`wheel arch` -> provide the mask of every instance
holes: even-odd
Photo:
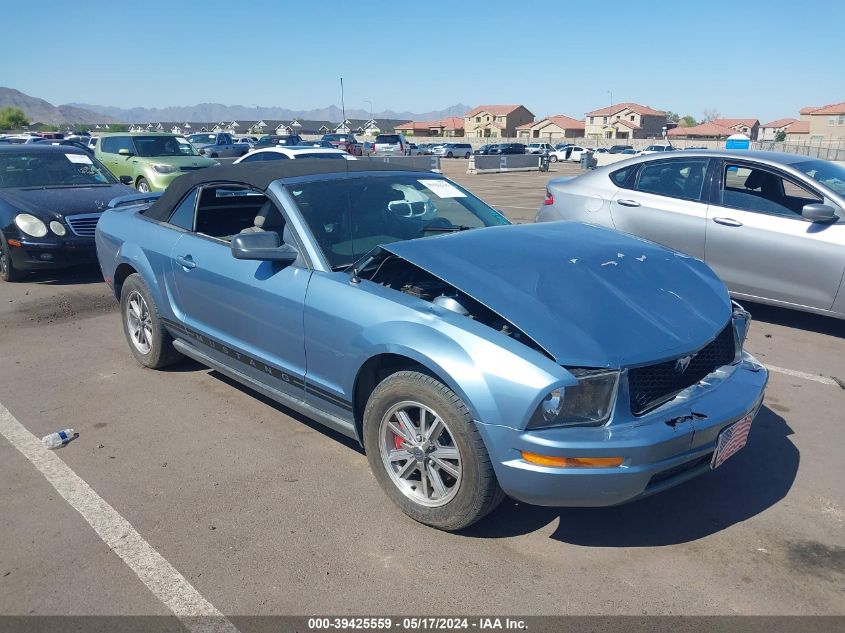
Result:
[[[361,366],[355,376],[352,393],[353,415],[356,433],[359,438],[363,439],[363,414],[370,396],[380,382],[396,372],[410,370],[429,375],[448,387],[458,395],[467,407],[475,420],[481,419],[473,401],[466,392],[439,363],[415,350],[406,348],[379,351],[368,358]]]

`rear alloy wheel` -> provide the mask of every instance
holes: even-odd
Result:
[[[139,274],[135,273],[128,276],[122,285],[120,303],[124,332],[132,352],[139,363],[146,367],[157,369],[174,363],[183,357],[173,346],[173,339],[167,331],[158,313],[157,307],[147,286]]]
[[[554,163],[558,162],[558,159],[556,155],[550,155],[550,162]]]
[[[151,192],[150,186],[146,179],[142,177],[139,177],[136,183],[136,188],[139,192],[146,193]]]
[[[452,158],[454,157],[452,152],[448,152],[447,157],[448,158]]]
[[[467,527],[482,518],[498,505],[504,496],[497,482],[488,454],[466,405],[453,391],[431,376],[416,371],[400,371],[388,377],[377,386],[367,404],[364,414],[364,442],[371,469],[384,491],[410,517],[422,523],[444,530],[457,530]]]
[[[471,155],[471,153],[470,152],[466,152],[464,156],[465,159],[469,159]]]
[[[15,282],[20,280],[23,275],[21,271],[17,270],[14,266],[11,256],[10,248],[6,241],[5,237],[0,232],[0,279],[7,282]]]

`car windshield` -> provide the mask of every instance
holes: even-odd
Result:
[[[834,163],[822,160],[811,160],[803,162],[795,163],[793,167],[842,196],[845,196],[845,167]]]
[[[288,188],[333,269],[340,269],[348,266],[379,245],[460,230],[509,224],[506,218],[470,193],[444,178],[431,174],[413,175],[387,175],[341,178],[292,184]]]
[[[201,134],[194,134],[189,136],[188,139],[191,143],[201,143],[212,144],[216,142],[217,134]]]
[[[309,152],[296,155],[296,158],[301,159],[336,159],[345,160],[348,154],[341,152]]]
[[[117,182],[104,166],[86,154],[56,151],[57,152],[3,152],[0,156],[0,188],[53,187],[81,187],[95,185],[111,185]]]
[[[256,147],[282,146],[295,145],[297,144],[298,139],[284,136],[264,136],[256,143]]]
[[[139,156],[144,157],[173,156],[198,156],[198,154],[191,144],[184,138],[173,136],[134,136],[133,141]]]

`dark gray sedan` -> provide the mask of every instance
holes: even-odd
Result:
[[[832,162],[787,153],[724,151],[690,151],[669,155],[648,155],[612,164],[581,176],[555,179],[548,183],[546,199],[537,216],[537,221],[576,220],[609,227],[655,241],[708,262],[736,297],[845,319],[845,167]]]

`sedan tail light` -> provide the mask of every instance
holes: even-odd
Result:
[[[547,187],[545,193],[545,198],[543,204],[546,205],[553,205],[554,203],[554,199],[553,195]]]

